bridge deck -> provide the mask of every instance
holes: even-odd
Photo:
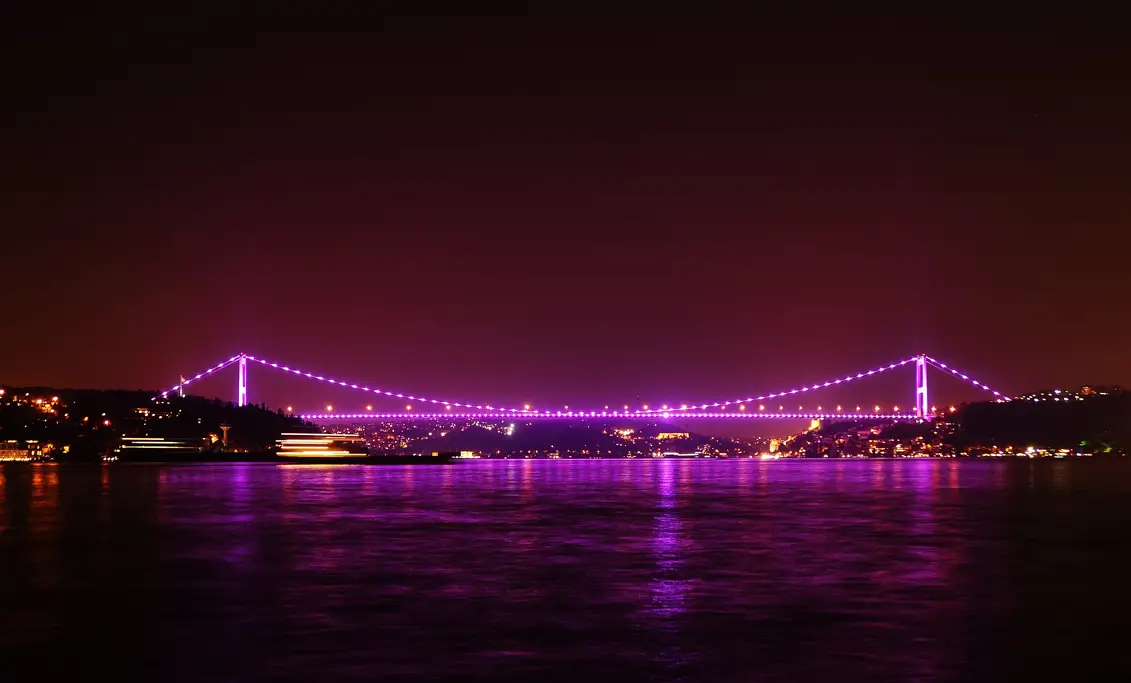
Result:
[[[803,412],[753,411],[709,412],[686,410],[662,412],[658,411],[644,412],[600,411],[589,412],[569,411],[536,412],[532,411],[501,411],[477,413],[456,412],[403,412],[319,413],[297,414],[301,419],[312,421],[363,420],[386,421],[473,420],[505,421],[510,420],[637,420],[648,421],[676,419],[681,420],[754,420],[761,419],[826,420],[853,421],[857,420],[912,421],[921,419],[917,415],[908,413],[828,412]]]

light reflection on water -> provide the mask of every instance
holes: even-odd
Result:
[[[166,680],[577,680],[658,681],[839,680],[1010,680],[1037,675],[1106,676],[1126,673],[1120,650],[1102,644],[1131,634],[1125,624],[1131,602],[1125,570],[1131,549],[1131,466],[1122,462],[790,461],[476,461],[447,466],[61,466],[8,463],[0,470],[0,672],[36,665],[41,673],[80,674],[85,664],[52,654],[72,648],[98,647],[101,668]]]
[[[681,625],[680,615],[685,609],[685,601],[689,580],[683,577],[684,556],[676,475],[674,470],[676,463],[670,460],[662,460],[657,463],[657,502],[651,542],[655,567],[651,581],[652,607],[646,610],[650,617],[652,628],[660,632],[657,639],[660,644],[657,659],[658,663],[669,664],[675,672],[683,669],[692,662],[690,655],[681,649],[677,635]]]

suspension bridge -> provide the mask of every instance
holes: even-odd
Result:
[[[248,354],[239,353],[161,392],[155,399],[184,394],[186,387],[234,365],[237,369],[236,403],[240,406],[248,405],[248,365],[257,364],[278,372],[383,398],[401,399],[425,406],[424,410],[406,410],[402,412],[374,412],[371,405],[363,412],[342,412],[296,413],[298,417],[309,421],[358,420],[389,421],[419,421],[465,419],[593,420],[598,419],[670,419],[747,420],[770,419],[922,421],[932,419],[938,411],[930,402],[928,388],[928,367],[953,376],[981,390],[998,401],[1009,401],[1009,397],[951,366],[925,354],[919,354],[885,365],[823,381],[759,395],[673,406],[610,409],[607,405],[600,409],[578,410],[537,410],[528,406],[505,406],[424,396],[365,385],[322,375]],[[763,402],[797,398],[892,371],[913,365],[914,373],[913,409],[904,413],[895,408],[883,412],[878,404],[874,410],[844,410],[839,406],[832,410],[823,409],[786,412],[783,405],[777,411]]]

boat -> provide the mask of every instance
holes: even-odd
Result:
[[[666,451],[661,453],[659,457],[666,458],[691,459],[710,459],[715,458],[715,456],[700,452],[681,453],[673,451]]]
[[[332,464],[397,465],[432,464],[450,463],[459,454],[452,452],[436,452],[425,454],[391,454],[370,452],[363,438],[355,434],[303,433],[283,433],[275,446],[257,451],[219,450],[203,450],[197,445],[188,441],[174,440],[152,437],[135,437],[124,440],[114,460],[121,462],[182,463],[260,463],[325,465]]]
[[[450,464],[455,457],[456,453],[410,454],[367,454],[323,457],[313,456],[298,458],[281,456],[273,450],[256,452],[219,452],[201,451],[189,453],[164,453],[158,454],[120,453],[114,458],[114,462],[131,463],[153,463],[210,464],[225,463],[238,464],[261,463],[295,465],[355,464],[360,465],[421,465]]]

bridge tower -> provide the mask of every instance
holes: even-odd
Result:
[[[247,405],[247,355],[241,354],[239,359],[238,366],[237,405],[241,407]]]
[[[922,420],[930,420],[932,416],[930,412],[930,405],[928,397],[927,370],[927,361],[925,355],[920,355],[915,358],[916,383],[915,398],[915,411]]]

